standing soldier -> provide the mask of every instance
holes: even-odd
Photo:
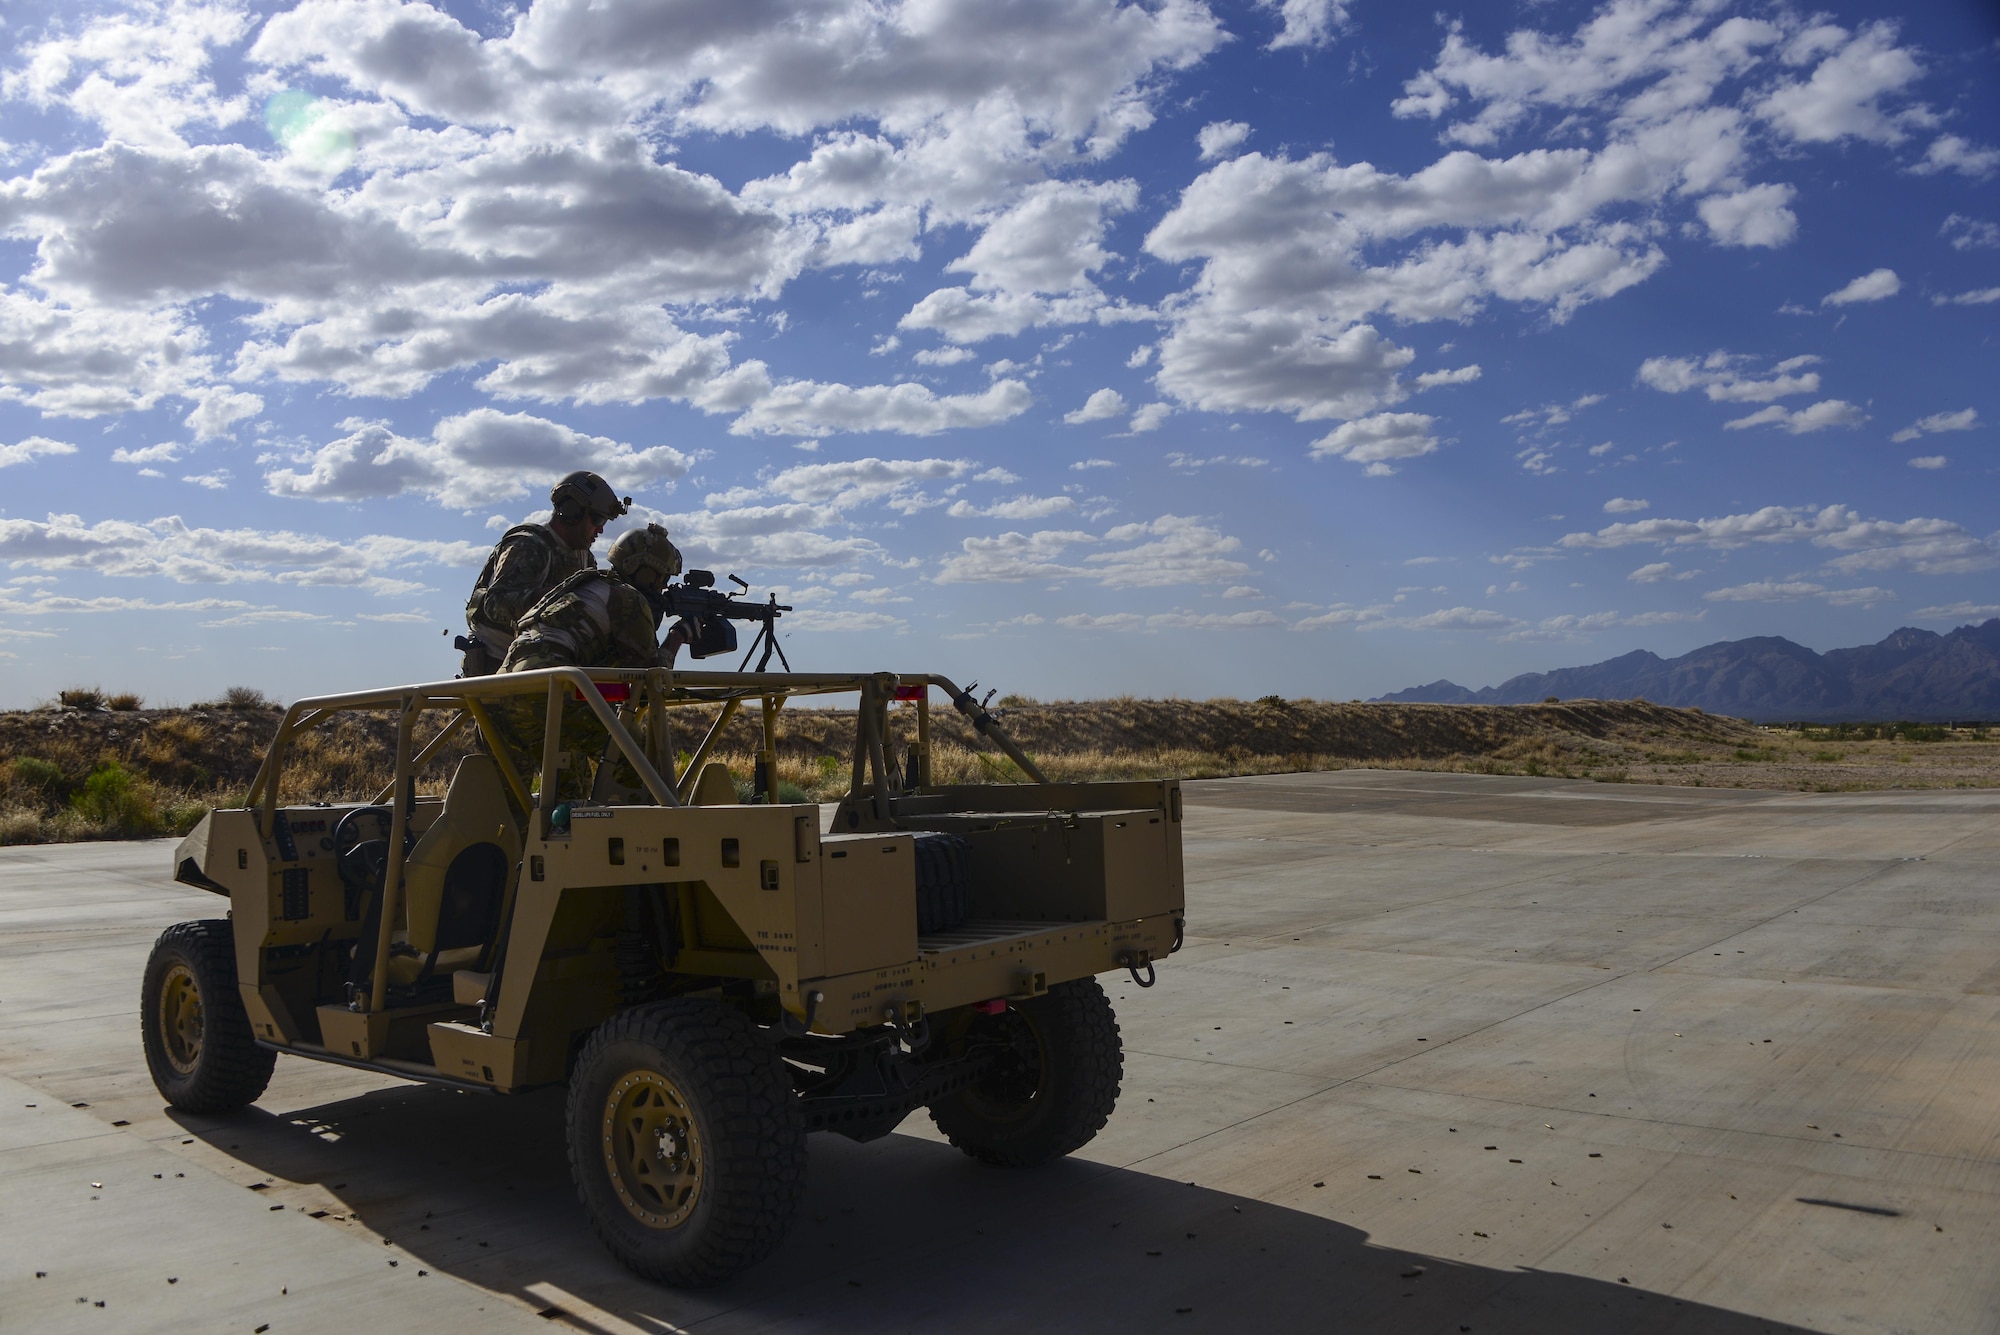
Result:
[[[500,669],[523,615],[560,583],[579,572],[596,569],[590,548],[609,520],[627,513],[631,498],[619,499],[605,481],[593,472],[579,471],[565,476],[551,491],[552,514],[547,524],[525,523],[507,530],[488,557],[465,608],[470,635],[456,642],[464,650],[463,677],[490,675]]]

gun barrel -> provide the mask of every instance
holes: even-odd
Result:
[[[655,601],[666,617],[680,619],[719,616],[733,620],[771,621],[783,613],[793,610],[791,606],[772,602],[760,603],[743,601],[705,589],[687,589],[683,587],[673,587],[656,596]]]

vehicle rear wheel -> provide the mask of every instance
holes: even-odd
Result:
[[[1103,990],[1093,977],[1057,984],[1042,996],[1014,1003],[997,1015],[975,1015],[962,1040],[968,1053],[988,1044],[998,1049],[991,1067],[977,1082],[931,1105],[932,1120],[957,1148],[985,1162],[1008,1167],[1029,1167],[1072,1153],[1095,1137],[1116,1105],[1122,1078],[1122,1046],[1114,1012]]]
[[[171,1106],[190,1113],[230,1112],[254,1101],[265,1090],[274,1068],[276,1053],[258,1046],[238,991],[231,924],[225,920],[202,920],[170,926],[156,941],[145,972],[141,1000],[142,1045],[155,1086]]]
[[[803,1190],[807,1157],[804,1126],[786,1067],[762,1031],[741,1013],[711,1001],[678,999],[632,1008],[598,1028],[579,1057],[568,1091],[567,1136],[572,1177],[595,1230],[614,1255],[643,1277],[686,1288],[721,1282],[770,1254],[788,1230]]]

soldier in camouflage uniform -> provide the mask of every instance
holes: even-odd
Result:
[[[462,674],[467,677],[490,675],[500,668],[522,616],[571,575],[596,568],[590,548],[608,521],[626,513],[630,498],[621,501],[601,478],[591,472],[575,472],[563,478],[551,492],[552,513],[548,524],[526,523],[508,530],[488,557],[465,608],[471,640],[466,644]]]
[[[517,630],[500,671],[517,672],[558,666],[641,668],[672,665],[672,652],[663,655],[657,636],[661,613],[649,596],[658,594],[672,575],[680,573],[683,560],[663,527],[652,523],[622,535],[610,549],[611,571],[588,569],[569,576],[520,617]]]
[[[661,525],[651,524],[622,534],[610,550],[611,570],[585,569],[565,579],[522,616],[500,672],[514,673],[554,667],[631,668],[671,667],[680,645],[681,629],[676,626],[663,647],[656,638],[662,611],[651,600],[682,567],[682,557]],[[495,724],[518,763],[532,768],[540,764],[543,706],[534,700],[513,699],[494,712]],[[564,708],[563,731],[566,749],[579,758],[602,754],[609,739],[593,712],[577,701]],[[574,765],[565,778],[565,792],[579,796],[587,781],[581,765]],[[636,776],[628,776],[624,786],[636,786]]]

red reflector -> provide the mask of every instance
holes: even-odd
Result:
[[[928,689],[927,685],[915,685],[913,686],[900,686],[895,690],[894,699],[898,701],[915,701],[924,699]]]
[[[600,695],[607,703],[616,704],[628,701],[630,692],[628,684],[621,682],[592,682]],[[579,702],[584,699],[580,692],[575,697]]]
[[[995,998],[974,1004],[972,1008],[979,1013],[989,1015],[994,1015],[1002,1013],[1007,1009],[1007,1001],[1003,998]]]

